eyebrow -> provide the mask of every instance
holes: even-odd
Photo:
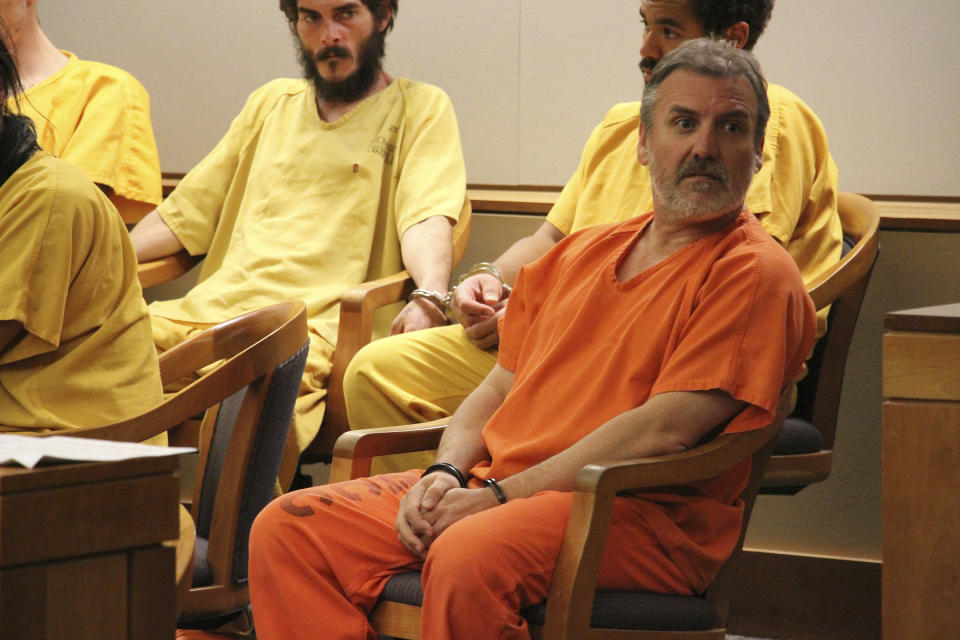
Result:
[[[720,119],[740,119],[749,121],[751,114],[747,109],[741,108],[735,108],[720,114]],[[697,111],[681,105],[672,105],[669,109],[669,115],[675,115],[696,116],[700,115]]]
[[[654,21],[656,25],[661,26],[670,26],[682,30],[683,26],[680,22],[672,18],[668,17],[662,17]],[[641,9],[640,16],[643,21],[647,23],[647,19],[645,15]]]
[[[333,8],[335,12],[350,9],[358,9],[360,3],[355,0],[349,0]],[[308,7],[299,6],[298,9],[298,13],[319,14],[319,12]]]

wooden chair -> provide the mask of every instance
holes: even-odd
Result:
[[[787,409],[786,394],[775,419],[768,427],[743,433],[722,435],[687,452],[654,458],[594,464],[583,467],[576,480],[573,506],[547,602],[523,611],[535,640],[691,639],[723,640],[733,585],[733,575],[758,487]],[[713,477],[736,466],[747,458],[752,458],[751,476],[740,497],[745,503],[743,526],[737,548],[703,596],[669,596],[636,592],[598,592],[595,588],[601,553],[609,530],[614,496],[619,492],[688,483]],[[330,480],[336,482],[368,475],[373,456],[435,449],[446,425],[439,421],[406,427],[358,430],[345,433],[336,444]],[[374,628],[384,636],[418,640],[421,598],[420,572],[408,572],[391,577],[369,618]]]
[[[845,242],[845,253],[839,262],[809,285],[808,290],[818,310],[831,305],[827,333],[818,341],[808,365],[809,373],[798,386],[797,405],[793,414],[788,417],[778,438],[761,487],[761,493],[794,494],[810,484],[824,480],[830,475],[837,428],[837,418],[847,356],[863,299],[879,250],[878,232],[879,215],[875,204],[863,196],[842,191],[839,195],[838,209]]]
[[[220,365],[165,399],[161,405],[142,415],[110,425],[58,432],[62,435],[134,442],[146,440],[206,411],[201,435],[191,514],[197,526],[192,586],[180,608],[180,625],[185,626],[232,615],[248,607],[247,556],[249,532],[254,516],[272,499],[283,448],[306,359],[308,346],[305,304],[301,302],[289,302],[260,309],[205,330],[160,356],[161,377],[165,383],[182,379],[207,366],[222,361]]]
[[[374,338],[374,315],[377,309],[405,300],[415,286],[412,277],[405,270],[346,290],[341,297],[337,344],[328,381],[327,405],[322,426],[318,434],[300,457],[301,464],[331,461],[334,444],[339,435],[349,430],[343,387],[343,376],[347,366],[357,352]],[[183,275],[199,261],[201,257],[191,257],[184,251],[168,257],[138,265],[138,274],[142,287],[146,289]],[[471,221],[471,207],[469,197],[465,197],[459,220],[453,231],[453,266],[457,265],[465,252],[469,241]]]

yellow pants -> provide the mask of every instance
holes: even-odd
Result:
[[[300,453],[306,448],[319,431],[324,416],[328,377],[330,372],[334,347],[312,329],[309,333],[310,343],[306,365],[298,397],[295,404],[291,427],[281,462],[278,480],[280,486],[285,490],[289,487],[296,470]],[[207,324],[195,324],[151,316],[155,344],[159,353],[168,350],[211,325]]]
[[[350,428],[364,428],[411,424],[449,417],[468,394],[478,386],[497,362],[497,350],[480,350],[470,342],[459,324],[396,335],[373,341],[358,352],[349,365],[344,375],[344,390]],[[426,468],[433,460],[433,452],[386,456],[374,460],[372,474],[404,471],[411,468]]]

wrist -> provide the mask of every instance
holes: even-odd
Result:
[[[485,479],[484,483],[485,487],[489,488],[495,497],[499,504],[504,504],[508,501],[508,497],[496,479],[492,478]]]
[[[501,300],[508,298],[513,288],[505,281],[499,268],[495,263],[487,262],[481,262],[475,264],[464,274],[459,278],[458,283],[472,276],[482,274],[488,274],[497,280],[501,287]]]
[[[422,289],[415,289],[408,298],[409,302],[415,304],[421,308],[437,322],[440,324],[446,324],[447,320],[447,311],[449,299],[439,292]]]
[[[436,462],[428,467],[422,474],[421,478],[433,473],[440,472],[444,473],[453,477],[457,480],[461,488],[466,488],[467,486],[466,478],[458,468],[452,464],[444,462]]]

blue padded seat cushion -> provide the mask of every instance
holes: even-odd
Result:
[[[786,455],[816,453],[823,448],[823,438],[821,432],[810,422],[795,415],[787,418],[775,442],[773,455]]]
[[[213,574],[212,569],[208,561],[208,549],[209,539],[197,536],[195,541],[194,558],[194,566],[192,580],[192,587],[198,587],[207,586],[213,583]]]
[[[686,596],[666,595],[637,592],[598,591],[595,595],[591,626],[595,628],[691,631],[711,629],[715,627],[717,620],[716,612],[708,602],[699,596]],[[390,577],[381,595],[382,599],[418,606],[422,604],[422,593],[419,572],[407,572]],[[533,624],[542,625],[545,619],[546,603],[540,604],[523,610],[524,617]]]

